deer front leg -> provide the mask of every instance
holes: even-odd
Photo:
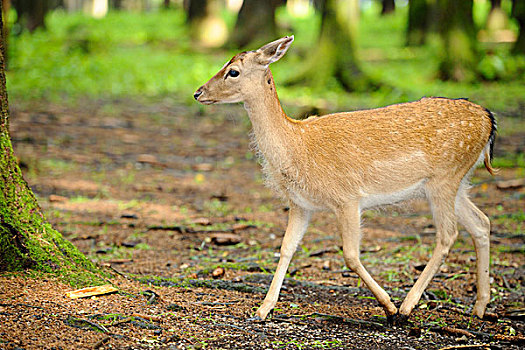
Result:
[[[280,290],[282,286],[289,264],[307,228],[311,216],[311,212],[302,208],[296,206],[292,204],[289,213],[288,225],[281,245],[279,262],[271,284],[263,303],[256,312],[256,318],[263,320],[267,317],[268,313],[273,309],[278,299]]]
[[[360,240],[361,236],[360,229],[360,210],[358,201],[352,201],[340,208],[336,213],[341,229],[341,234],[343,246],[343,254],[346,265],[360,277],[383,307],[388,318],[396,314],[398,310],[392,302],[388,293],[381,288],[364,267],[360,261],[359,255],[360,251]]]

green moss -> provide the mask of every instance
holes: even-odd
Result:
[[[52,228],[45,218],[33,193],[24,179],[14,156],[6,123],[0,125],[0,233],[0,271],[19,271],[29,269],[38,273],[51,274],[67,284],[78,286],[90,285],[102,283],[104,277],[110,276],[101,271],[58,232]],[[7,109],[2,107],[2,118],[7,122]]]

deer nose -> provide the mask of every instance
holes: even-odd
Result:
[[[203,93],[202,90],[198,89],[200,90],[197,90],[194,94],[194,96],[195,100],[199,100],[198,99],[202,94]]]

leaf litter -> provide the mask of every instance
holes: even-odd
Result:
[[[275,310],[266,323],[249,320],[264,298],[279,256],[279,248],[286,224],[286,206],[262,185],[259,166],[249,153],[248,130],[243,109],[212,107],[205,116],[187,118],[197,112],[191,107],[170,108],[170,103],[152,103],[138,107],[128,100],[117,105],[127,127],[102,128],[108,109],[100,102],[84,109],[45,104],[37,107],[54,115],[53,121],[32,128],[31,109],[13,107],[12,126],[15,151],[24,164],[31,164],[25,173],[52,224],[92,259],[113,272],[112,284],[119,292],[70,300],[63,291],[72,289],[51,278],[34,278],[26,274],[0,274],[0,349],[80,348],[255,349],[357,348],[380,349],[518,349],[524,347],[524,295],[522,289],[525,267],[522,253],[525,192],[521,182],[523,169],[503,168],[494,180],[481,171],[474,173],[473,199],[492,219],[492,298],[487,319],[477,320],[470,314],[475,298],[475,256],[469,236],[462,231],[444,266],[431,283],[406,326],[389,326],[380,307],[356,275],[344,267],[336,226],[330,214],[317,215],[291,265]],[[362,257],[364,265],[399,305],[430,256],[435,231],[426,204],[416,202],[410,210],[398,207],[365,213]],[[508,136],[495,151],[500,156],[522,142],[524,134]],[[49,171],[49,164],[68,164]],[[75,142],[60,143],[66,134]]]

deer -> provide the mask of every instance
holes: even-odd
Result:
[[[345,265],[358,275],[383,308],[389,323],[406,321],[445,259],[458,236],[458,223],[464,227],[473,240],[476,256],[477,294],[473,314],[482,319],[490,299],[489,264],[490,244],[490,220],[468,197],[470,175],[482,161],[492,176],[495,170],[491,165],[497,127],[494,115],[487,109],[464,99],[451,99],[440,97],[424,97],[417,101],[397,104],[375,109],[336,113],[299,120],[288,117],[281,106],[269,65],[282,58],[294,40],[293,35],[273,41],[253,51],[240,52],[229,61],[210,80],[196,90],[193,97],[202,104],[243,103],[252,125],[252,137],[259,154],[267,185],[280,195],[289,208],[287,225],[280,249],[280,257],[270,286],[262,304],[255,313],[254,319],[264,321],[275,306],[290,262],[307,229],[312,214],[321,211],[333,212],[340,232]],[[403,202],[415,198],[424,198],[428,200],[436,229],[436,243],[431,257],[398,309],[388,294],[367,271],[360,260],[361,214],[363,210]]]

